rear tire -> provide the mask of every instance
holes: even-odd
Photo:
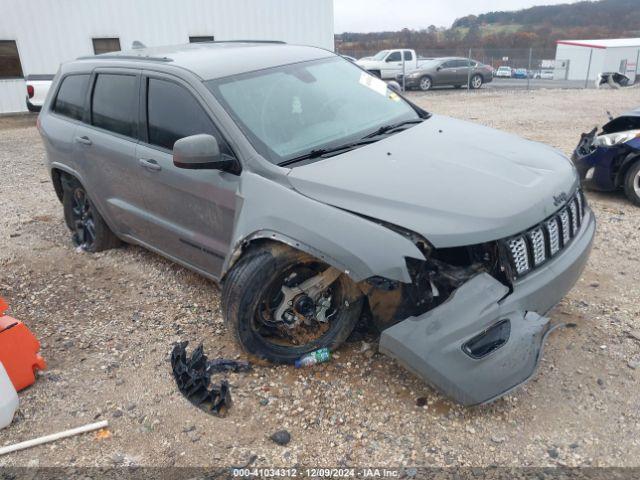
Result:
[[[87,192],[78,180],[67,175],[62,181],[63,187],[63,206],[65,222],[72,233],[72,241],[76,247],[80,247],[84,250],[93,253],[115,248],[121,245],[121,241],[113,233],[109,228],[91,200]]]
[[[638,160],[630,167],[625,176],[624,188],[626,196],[632,201],[635,205],[640,206],[640,160]]]
[[[306,354],[321,348],[327,347],[332,351],[338,348],[350,335],[359,319],[364,299],[353,282],[344,274],[337,278],[327,290],[331,289],[333,311],[327,323],[315,325],[318,337],[310,338],[314,332],[304,333],[301,343],[297,341],[287,346],[279,335],[279,331],[291,332],[292,336],[296,335],[282,323],[276,328],[262,324],[266,308],[273,304],[272,294],[274,285],[277,292],[280,279],[294,268],[316,265],[321,269],[329,268],[312,257],[283,245],[272,243],[249,252],[235,264],[224,281],[222,293],[222,308],[226,324],[234,338],[246,352],[261,359],[277,363],[289,364]],[[275,319],[271,315],[267,320],[274,324]],[[297,329],[307,329],[304,325]]]

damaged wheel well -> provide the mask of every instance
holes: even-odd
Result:
[[[62,177],[68,175],[67,173],[61,170],[57,169],[51,169],[51,175],[52,181],[55,193],[61,203],[63,199],[63,192]]]

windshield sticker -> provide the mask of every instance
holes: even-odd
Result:
[[[369,88],[379,94],[386,97],[388,88],[385,82],[367,73],[363,72],[360,78],[360,84],[361,84]]]
[[[292,114],[302,114],[303,112],[302,103],[300,97],[296,96],[294,98],[293,96],[292,107]]]

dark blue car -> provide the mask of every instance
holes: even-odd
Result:
[[[613,119],[602,127],[602,131],[598,133],[597,128],[588,133],[582,135],[580,142],[573,155],[573,160],[580,174],[583,184],[589,188],[605,191],[613,191],[619,189],[623,189],[626,195],[631,201],[640,207],[640,108]]]

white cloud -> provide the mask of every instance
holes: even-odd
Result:
[[[516,10],[537,5],[546,5],[564,3],[572,3],[578,0],[334,0],[335,10],[335,29],[336,33],[346,32],[395,31],[406,27],[413,29],[425,28],[432,25],[449,27],[455,19],[471,14],[476,14],[502,10]]]

